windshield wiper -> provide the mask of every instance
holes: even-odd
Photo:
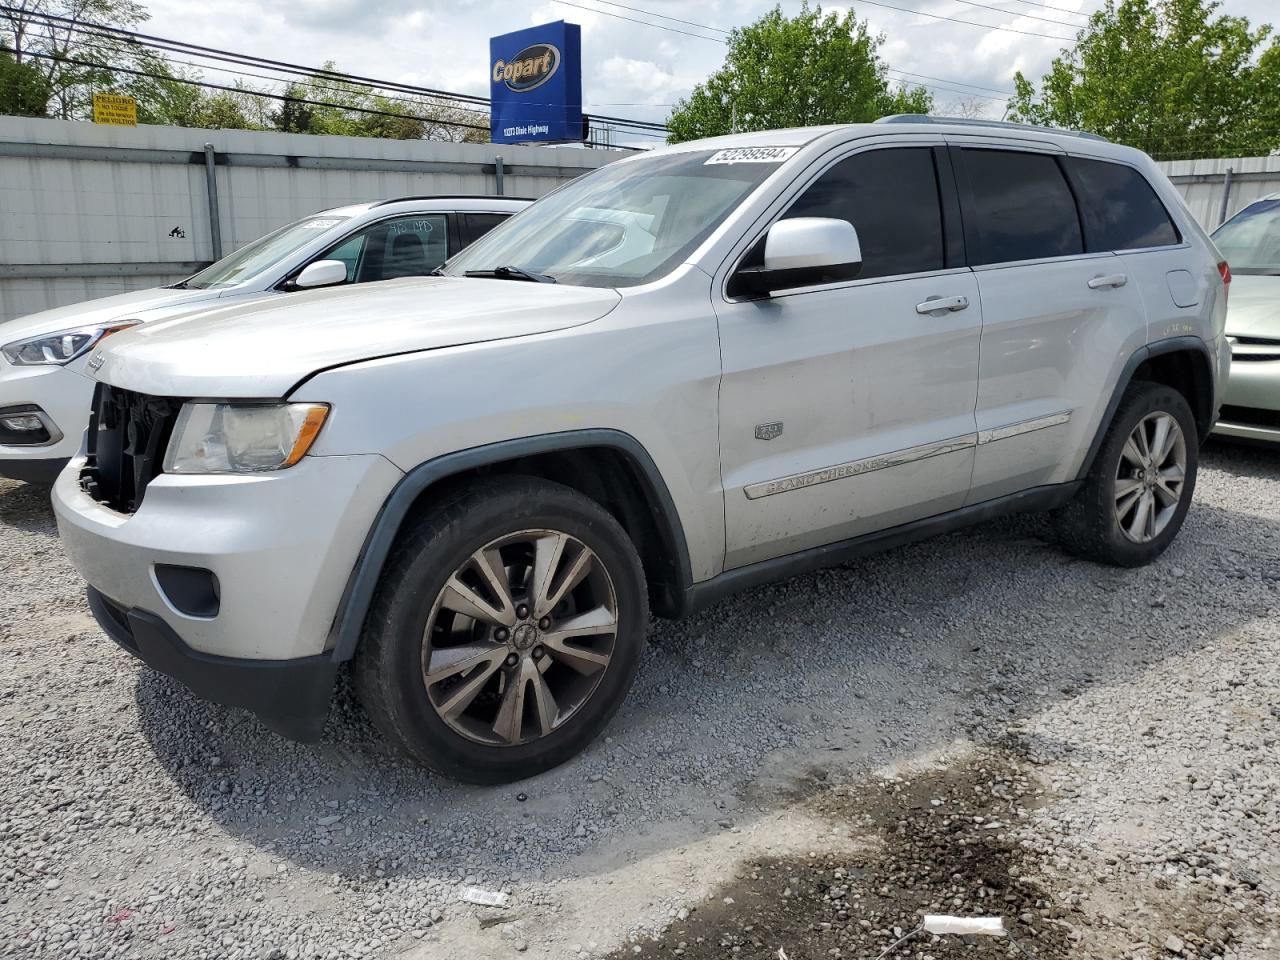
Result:
[[[532,272],[516,266],[504,265],[492,269],[480,270],[468,270],[463,274],[467,277],[496,278],[497,279],[526,281],[542,283],[557,283],[556,277]]]

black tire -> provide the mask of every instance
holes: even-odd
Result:
[[[404,530],[388,561],[366,623],[354,666],[355,691],[373,722],[392,743],[420,763],[451,778],[479,784],[504,783],[536,775],[576,755],[605,728],[627,694],[638,666],[648,622],[647,593],[643,570],[636,549],[622,527],[600,505],[569,487],[535,478],[508,476],[480,480],[455,490]],[[592,550],[606,572],[616,601],[616,630],[608,663],[587,697],[553,730],[527,742],[492,746],[469,738],[449,724],[431,703],[422,663],[428,619],[446,583],[475,553],[496,540],[526,530],[560,531]]]
[[[1135,567],[1151,563],[1169,546],[1181,527],[1194,492],[1198,463],[1199,438],[1193,414],[1184,396],[1174,388],[1147,381],[1136,381],[1127,388],[1083,486],[1071,502],[1057,512],[1054,518],[1057,534],[1064,547],[1071,553],[1097,561],[1123,567]],[[1174,418],[1182,432],[1185,449],[1184,477],[1176,506],[1162,530],[1147,542],[1138,542],[1126,535],[1116,515],[1117,485],[1126,443],[1137,426],[1149,416],[1161,412]]]

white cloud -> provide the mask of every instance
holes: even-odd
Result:
[[[476,94],[487,94],[488,36],[560,18],[582,25],[584,68],[583,93],[588,104],[647,104],[601,108],[602,112],[663,121],[671,104],[722,63],[724,44],[621,20],[604,12],[663,23],[676,30],[698,32],[694,27],[603,5],[595,13],[547,0],[526,8],[491,0],[298,0],[286,5],[263,4],[260,0],[144,0],[152,14],[146,33],[313,66],[332,59],[344,71]],[[1065,10],[1092,11],[1100,0],[1046,0],[1059,10],[1002,0],[981,0],[989,5],[1011,7],[1007,14],[971,6],[959,0],[886,0],[918,12],[903,13],[854,1],[825,8],[852,9],[886,40],[881,52],[891,68],[942,79],[904,78],[931,85],[936,101],[944,104],[977,92],[964,84],[1010,92],[1016,68],[1037,81],[1066,42],[932,19],[919,11],[1037,33],[1073,35],[1074,31],[1033,17],[1085,23]],[[630,6],[723,29],[747,24],[772,8],[774,0],[711,0],[693,5],[685,0],[628,0]],[[1275,18],[1273,0],[1226,0],[1222,12],[1249,17],[1256,24]],[[785,0],[783,10],[794,15],[800,0]],[[998,116],[1004,104],[989,100]],[[573,0],[585,6],[597,6],[593,0]]]

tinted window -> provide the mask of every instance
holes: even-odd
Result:
[[[508,218],[509,214],[489,213],[471,213],[465,215],[466,228],[463,238],[463,244],[468,245],[481,237]]]
[[[968,252],[972,264],[996,263],[1080,254],[1083,250],[1080,222],[1073,196],[1055,158],[1040,154],[978,149],[962,149],[962,155],[971,198],[964,210],[966,225],[971,224],[976,235],[977,249]]]
[[[348,282],[362,283],[429,274],[443,263],[449,255],[446,216],[441,214],[426,214],[394,219],[370,225],[321,254],[317,259],[334,259],[343,261],[348,266]]]
[[[944,265],[943,229],[936,172],[931,149],[923,148],[875,150],[850,157],[829,170],[798,199],[784,217],[827,217],[847,220],[856,227],[863,256],[859,279],[940,270]]]
[[[1120,164],[1076,158],[1065,158],[1064,162],[1079,201],[1087,251],[1093,252],[1123,250],[1179,243],[1180,237],[1165,208],[1148,182],[1137,170]]]

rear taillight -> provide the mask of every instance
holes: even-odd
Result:
[[[1224,285],[1224,301],[1229,297],[1229,293],[1232,276],[1228,262],[1224,260],[1218,263],[1218,269]]]

